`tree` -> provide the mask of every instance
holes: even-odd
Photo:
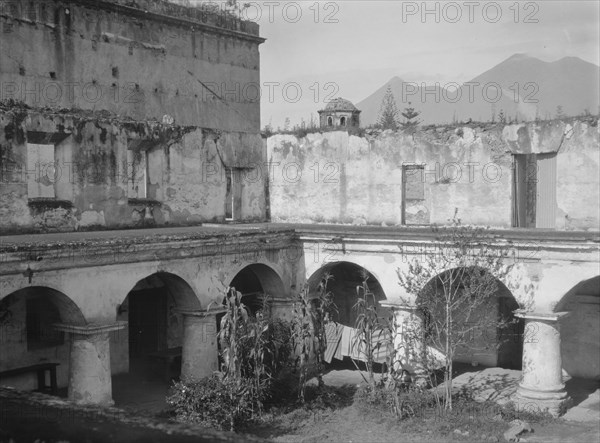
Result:
[[[498,120],[500,124],[505,124],[507,120],[506,121],[506,116],[503,109],[501,109],[498,115]]]
[[[385,130],[390,129],[395,131],[399,128],[398,117],[399,111],[398,111],[395,98],[393,94],[390,86],[389,85],[382,100],[378,120],[378,124],[381,128]]]
[[[420,114],[420,112],[415,110],[411,105],[410,101],[409,104],[410,105],[403,110],[402,115],[405,119],[405,121],[401,123],[401,126],[404,130],[408,130],[410,132],[414,132],[414,131],[420,122],[417,118]]]
[[[421,259],[411,262],[407,272],[397,270],[400,284],[412,298],[403,302],[408,304],[415,303],[416,310],[426,319],[423,330],[408,339],[413,340],[412,347],[422,351],[417,354],[418,364],[430,375],[435,369],[430,353],[427,349],[435,348],[443,353],[444,384],[444,409],[452,409],[452,388],[453,360],[459,351],[477,349],[489,331],[507,327],[512,321],[497,318],[496,313],[488,311],[488,303],[493,301],[499,288],[499,281],[506,277],[511,267],[503,264],[508,252],[493,248],[485,228],[462,226],[455,213],[451,226],[434,229],[437,235],[435,251]],[[495,340],[494,345],[500,344]]]
[[[565,117],[565,113],[564,113],[562,105],[558,105],[556,109],[556,119],[561,119]]]

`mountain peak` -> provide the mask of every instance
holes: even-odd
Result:
[[[516,53],[514,54],[505,60],[505,62],[512,61],[519,61],[531,59],[535,59],[535,57],[533,57],[525,53]]]

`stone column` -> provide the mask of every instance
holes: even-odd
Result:
[[[274,318],[284,320],[291,320],[293,312],[293,306],[294,300],[287,298],[270,298],[271,316]]]
[[[94,404],[108,406],[113,405],[110,357],[109,333],[126,327],[127,322],[120,321],[109,324],[94,324],[82,325],[60,324],[54,325],[57,330],[69,333],[71,342],[70,355],[68,398],[72,401],[82,404]]]
[[[421,383],[427,376],[423,363],[424,363],[426,348],[424,337],[424,332],[423,319],[419,313],[415,305],[389,301],[380,302],[381,306],[392,310],[396,324],[396,329],[397,333],[394,339],[395,347],[398,353],[396,357],[399,363],[413,375]]]
[[[555,416],[560,415],[568,405],[570,400],[567,395],[563,381],[562,370],[560,325],[560,319],[569,314],[565,312],[545,314],[527,313],[516,311],[515,316],[525,319],[525,330],[523,342],[522,375],[517,391],[514,397],[515,402],[519,407],[541,411],[546,411]]]
[[[216,315],[225,312],[225,308],[220,307],[207,310],[179,310],[183,315],[183,336],[182,357],[181,380],[185,382],[194,382],[211,375],[218,370],[218,347]]]

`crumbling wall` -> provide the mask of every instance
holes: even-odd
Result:
[[[506,156],[498,155],[489,144],[500,138],[498,133],[477,133],[468,127],[439,134],[434,131],[412,135],[388,132],[375,136],[362,137],[350,136],[344,132],[331,132],[320,134],[311,134],[299,140],[292,136],[275,135],[268,140],[268,159],[274,164],[275,175],[270,191],[272,217],[274,221],[401,225],[403,220],[403,165],[419,164],[424,166],[422,173],[423,199],[406,201],[405,221],[411,224],[445,223],[458,207],[460,216],[465,222],[510,225],[510,161]]]
[[[260,129],[259,45],[262,41],[256,24],[177,5],[163,1],[89,0],[51,1],[14,0],[0,4],[0,27],[2,31],[0,42],[0,101],[11,99],[24,102],[33,107],[76,108],[87,110],[102,109],[138,120],[172,118],[176,124],[226,130],[258,133]]]
[[[267,155],[271,166],[270,183],[270,209],[273,222],[317,222],[386,225],[447,223],[457,209],[462,222],[508,228],[512,226],[513,196],[513,154],[552,153],[556,154],[556,229],[597,229],[599,221],[599,136],[597,120],[536,122],[504,127],[492,124],[478,127],[428,127],[411,134],[400,132],[369,132],[361,138],[343,132],[313,133],[299,139],[292,135],[274,135],[267,140]],[[412,191],[403,188],[403,181],[411,181],[411,174],[416,187],[422,186],[423,199],[402,194]],[[403,166],[419,165],[423,168],[419,175],[413,170],[403,172]]]
[[[7,232],[38,232],[196,224],[207,221],[220,222],[225,220],[225,197],[226,191],[225,166],[242,167],[255,172],[256,180],[245,180],[242,184],[242,208],[239,221],[256,221],[265,219],[265,202],[262,141],[259,135],[161,124],[153,121],[137,122],[102,113],[42,112],[14,107],[0,113],[0,153],[3,186],[0,192],[0,226]],[[27,164],[28,144],[44,142],[54,146],[53,164]],[[33,198],[28,192],[28,183],[32,180],[46,183],[53,194],[48,198]],[[139,198],[129,194],[131,180],[146,184],[146,193]],[[141,154],[145,155],[147,165],[141,164]]]

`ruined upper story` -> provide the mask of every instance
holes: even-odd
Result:
[[[256,23],[241,20],[230,14],[178,5],[162,0],[11,0],[0,4],[0,100],[16,100],[36,108],[63,108],[89,110],[103,110],[136,120],[151,120],[228,131],[258,133],[260,128],[259,46],[263,41]]]
[[[299,138],[292,135],[274,135],[267,140],[267,157],[278,166],[270,181],[270,206],[272,220],[276,222],[315,223],[339,223],[361,225],[414,225],[447,224],[458,210],[458,217],[465,223],[504,228],[598,231],[600,227],[600,134],[597,117],[591,117],[504,125],[497,123],[422,127],[413,133],[385,131],[358,137],[342,131],[309,134]]]

